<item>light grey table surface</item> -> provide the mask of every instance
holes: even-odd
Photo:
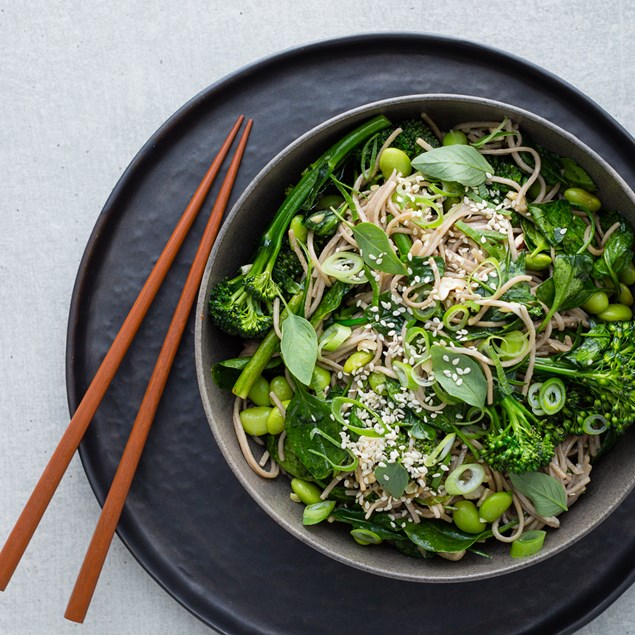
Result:
[[[355,2],[343,0],[309,3],[288,0],[163,2],[0,0],[0,275],[1,353],[0,444],[3,470],[0,479],[0,542],[8,534],[68,420],[64,371],[67,318],[72,288],[84,247],[107,196],[136,152],[161,123],[193,95],[239,67],[286,48],[321,39],[364,32],[391,31],[433,32],[473,40],[515,53],[559,75],[591,97],[630,131],[635,134],[635,21],[635,5],[627,0],[587,0],[572,2],[514,0],[439,2]],[[99,511],[78,459],[74,459],[62,484],[7,591],[0,595],[0,634],[202,634],[211,632],[159,588],[115,538],[85,625],[66,623],[62,614]],[[631,587],[610,608],[579,632],[586,635],[635,633],[635,587]]]

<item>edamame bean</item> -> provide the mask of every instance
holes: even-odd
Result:
[[[609,302],[608,295],[603,291],[596,291],[589,298],[582,306],[583,309],[589,313],[594,314],[599,314],[606,310],[609,306]]]
[[[368,378],[369,384],[372,390],[376,393],[383,396],[386,392],[386,377],[384,374],[377,372],[372,372]]]
[[[388,179],[395,170],[403,176],[408,176],[412,173],[412,168],[410,160],[406,153],[397,148],[388,147],[380,154],[379,165],[380,169],[385,179]]]
[[[291,481],[291,485],[293,492],[297,495],[301,502],[307,505],[313,504],[321,502],[321,490],[314,484],[298,478],[293,478]]]
[[[461,500],[453,504],[455,508],[453,515],[453,520],[456,526],[461,530],[467,533],[475,534],[480,533],[485,530],[486,524],[480,520],[479,511],[474,503],[469,500]]]
[[[271,411],[268,416],[266,421],[267,431],[270,434],[276,435],[281,433],[284,429],[285,416],[283,415],[277,407],[272,407]],[[289,400],[281,402],[285,408],[289,405]]]
[[[629,262],[624,268],[620,274],[619,278],[621,282],[629,286],[634,285],[635,283],[635,263]]]
[[[330,385],[331,373],[326,369],[319,366],[315,366],[311,379],[310,386],[314,391],[319,393],[324,392],[326,388]]]
[[[598,318],[604,321],[628,321],[632,319],[633,315],[631,308],[622,304],[609,304],[606,310],[598,314]]]
[[[552,262],[552,258],[548,254],[544,253],[539,253],[535,254],[530,254],[526,256],[525,261],[526,268],[530,270],[537,271],[541,271],[546,269],[550,266]]]
[[[468,141],[466,135],[461,131],[456,130],[452,130],[444,135],[442,142],[442,146],[459,145],[467,145]]]
[[[269,388],[271,393],[272,391],[280,401],[290,400],[294,394],[292,389],[285,376],[276,376],[271,380]]]
[[[628,286],[627,287],[624,283],[620,283],[620,290],[619,294],[617,298],[618,303],[629,306],[633,305],[634,300],[633,295]]]
[[[297,215],[292,218],[290,225],[290,229],[293,230],[296,239],[300,242],[305,243],[307,238],[308,232],[307,228],[304,224],[302,215]]]
[[[492,494],[485,499],[479,508],[479,518],[487,522],[493,522],[502,516],[502,514],[512,505],[512,495],[508,492],[500,491]]]
[[[371,362],[374,357],[374,353],[363,351],[356,351],[348,357],[343,367],[344,372],[348,374],[352,374],[363,367],[370,362]]]
[[[248,395],[249,399],[258,406],[270,406],[270,400],[269,396],[270,388],[269,382],[263,377],[260,375],[253,385]]]
[[[601,201],[596,196],[581,188],[575,187],[573,188],[569,188],[564,191],[564,196],[569,202],[582,208],[590,212],[594,213],[599,211],[601,207]]]
[[[248,408],[240,412],[240,418],[243,428],[247,434],[254,436],[260,436],[267,433],[267,419],[272,409],[271,407],[255,406],[257,407]]]

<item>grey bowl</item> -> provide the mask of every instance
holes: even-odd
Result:
[[[301,524],[302,507],[289,499],[289,482],[284,475],[274,480],[262,479],[253,473],[246,463],[236,440],[231,420],[233,399],[230,392],[221,390],[213,383],[210,370],[214,362],[239,354],[240,343],[218,331],[209,320],[206,307],[209,290],[217,280],[234,275],[239,266],[249,261],[258,238],[282,200],[285,186],[298,180],[300,172],[325,149],[352,127],[375,114],[383,113],[394,119],[428,113],[442,129],[467,120],[500,120],[507,115],[520,124],[537,142],[562,155],[572,158],[587,170],[599,187],[598,194],[606,207],[621,210],[635,225],[635,195],[624,181],[601,157],[570,134],[542,118],[520,108],[485,99],[468,96],[428,94],[400,97],[377,102],[346,112],[323,123],[296,140],[266,165],[238,200],[228,216],[214,246],[204,276],[198,300],[195,339],[196,363],[199,387],[206,415],[218,445],[231,469],[252,498],[281,526],[308,545],[337,560],[362,570],[399,579],[422,582],[464,582],[509,573],[543,560],[569,547],[601,523],[624,499],[635,485],[635,432],[625,435],[607,457],[593,469],[591,484],[586,493],[561,519],[561,528],[549,531],[544,548],[532,558],[513,559],[508,555],[509,547],[500,543],[488,545],[491,560],[469,555],[459,562],[450,562],[441,558],[422,560],[405,557],[388,546],[361,547],[352,540],[345,528],[325,524],[307,528]]]

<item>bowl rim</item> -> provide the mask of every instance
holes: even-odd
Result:
[[[635,193],[616,170],[592,148],[564,129],[545,118],[521,107],[489,98],[465,94],[423,93],[392,97],[363,104],[334,115],[306,131],[280,151],[263,166],[236,201],[224,221],[208,260],[199,291],[196,314],[202,318],[195,321],[195,360],[199,391],[207,420],[217,444],[231,471],[256,503],[277,523],[303,543],[342,563],[373,574],[406,581],[424,583],[453,583],[475,581],[512,573],[547,559],[567,549],[602,523],[623,501],[635,487],[635,470],[626,485],[607,507],[602,517],[597,517],[558,544],[547,547],[531,557],[499,563],[495,570],[479,570],[460,575],[452,575],[453,567],[448,563],[447,574],[426,576],[424,566],[420,575],[384,570],[340,553],[322,544],[312,532],[307,531],[304,526],[282,516],[257,492],[243,473],[249,466],[238,466],[233,459],[217,425],[206,381],[210,381],[208,369],[204,368],[202,347],[203,331],[207,318],[207,291],[219,248],[227,231],[262,180],[275,170],[276,166],[316,137],[326,135],[346,122],[352,125],[390,108],[445,101],[475,106],[491,107],[505,111],[516,121],[527,120],[549,130],[566,140],[603,169],[626,196],[635,210]]]

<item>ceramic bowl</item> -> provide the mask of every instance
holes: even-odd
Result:
[[[531,565],[568,548],[603,521],[623,500],[635,484],[635,435],[632,431],[623,437],[609,455],[592,470],[592,482],[587,491],[569,511],[561,516],[561,528],[549,531],[543,548],[537,555],[523,559],[511,559],[508,545],[488,540],[487,550],[492,557],[487,559],[469,554],[457,563],[440,558],[422,560],[406,557],[389,546],[361,547],[350,538],[348,526],[324,523],[309,528],[302,525],[302,505],[291,502],[289,480],[283,475],[272,481],[260,478],[247,465],[236,440],[232,423],[232,393],[216,387],[209,371],[214,362],[239,355],[241,343],[216,329],[207,315],[208,291],[215,282],[235,274],[239,266],[249,261],[259,237],[282,201],[288,184],[297,182],[301,171],[346,132],[375,114],[383,113],[393,120],[426,113],[443,129],[468,120],[501,120],[505,116],[512,118],[542,146],[573,159],[586,169],[598,186],[598,194],[605,207],[620,210],[635,224],[635,195],[623,180],[603,159],[573,136],[543,118],[519,108],[482,98],[452,95],[411,95],[365,105],[332,118],[301,136],[266,165],[240,197],[225,221],[207,265],[198,300],[195,341],[197,373],[204,408],[217,443],[231,469],[249,494],[275,521],[304,543],[339,561],[366,571],[399,579],[423,582],[462,582],[500,575]]]

